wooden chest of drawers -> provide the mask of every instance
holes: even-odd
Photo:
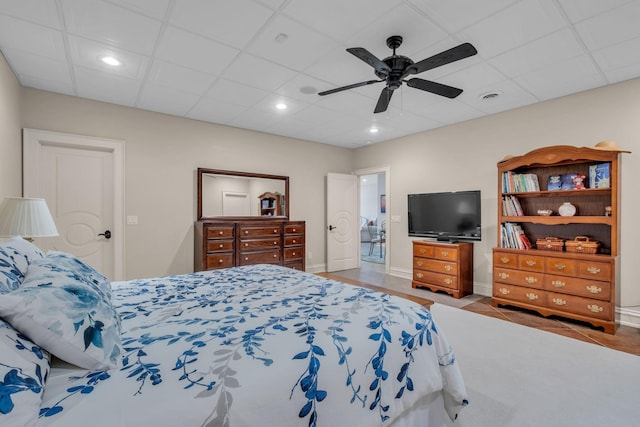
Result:
[[[473,243],[446,243],[423,241],[413,241],[413,279],[412,288],[423,287],[434,291],[443,291],[457,298],[473,293]]]
[[[305,236],[305,221],[268,220],[254,221],[228,220],[202,220],[195,223],[194,240],[194,270],[198,271],[244,265],[263,263],[276,264],[298,269],[304,270]]]
[[[606,332],[615,333],[615,258],[609,256],[537,251],[523,251],[495,248],[493,255],[493,293],[492,302],[494,306],[509,305],[533,310],[545,316],[556,315],[586,322],[603,328]]]

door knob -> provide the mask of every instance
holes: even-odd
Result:
[[[338,228],[331,225],[329,225],[329,231],[331,231],[336,228]]]
[[[110,239],[112,235],[110,230],[107,230],[103,233],[98,234],[98,236],[104,236],[106,240],[107,239]]]

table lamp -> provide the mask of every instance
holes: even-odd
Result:
[[[7,237],[22,236],[25,240],[32,241],[34,237],[51,237],[59,235],[55,223],[44,199],[38,198],[6,197],[0,206],[0,237]]]

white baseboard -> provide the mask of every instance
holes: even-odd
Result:
[[[616,312],[618,316],[620,325],[631,326],[629,327],[640,328],[640,307],[633,307],[631,308],[621,307],[616,308]]]

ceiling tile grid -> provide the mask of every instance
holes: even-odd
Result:
[[[639,77],[640,69],[640,0],[401,0],[224,0],[0,0],[0,50],[23,86],[205,121],[349,148],[356,148]],[[388,74],[377,75],[372,64],[417,62],[466,42],[473,44],[478,54],[400,78],[385,111],[373,113]],[[408,85],[408,80],[416,77],[437,92],[438,84],[463,89],[460,95],[452,99]],[[375,83],[322,96],[317,93],[371,80]],[[394,59],[386,38],[395,35],[403,36]],[[365,58],[350,54],[346,48],[366,48]],[[118,66],[104,64],[100,60],[108,55],[121,61]]]

